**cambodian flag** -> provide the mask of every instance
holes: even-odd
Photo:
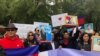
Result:
[[[24,48],[12,49],[6,49],[6,56],[38,56],[38,46],[34,46],[32,47]]]
[[[80,16],[78,16],[78,25],[83,25],[85,22],[84,17]]]

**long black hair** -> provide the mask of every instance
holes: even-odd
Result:
[[[91,35],[87,33],[84,33],[83,33],[80,38],[80,44],[83,44],[84,43],[83,36],[86,34],[89,36],[88,44],[91,44],[91,37],[90,39]]]
[[[31,30],[30,32],[28,32],[27,37],[27,42],[28,40],[31,44],[32,43],[36,42],[37,45],[38,43],[37,39],[35,35]],[[33,33],[32,34],[33,38],[34,37],[31,41],[29,38],[29,33]]]

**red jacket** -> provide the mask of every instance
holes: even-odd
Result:
[[[5,35],[3,39],[0,39],[0,46],[1,46],[5,49],[11,49],[16,48],[20,48],[24,47],[22,40],[20,39],[19,38],[17,35],[13,37],[13,39],[6,35],[6,37]]]

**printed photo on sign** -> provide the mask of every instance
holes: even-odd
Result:
[[[45,40],[46,40],[46,34],[44,26],[46,25],[40,25],[39,28],[40,34],[42,39]]]
[[[86,34],[87,33],[93,33],[93,23],[88,23],[90,24],[85,24],[84,26]]]
[[[63,25],[66,25],[65,20],[65,19],[68,14],[66,13],[62,14],[60,14],[51,16],[52,26],[55,27]]]
[[[92,42],[92,46],[91,46],[93,51],[100,51],[100,36],[93,36],[92,39],[93,37]]]
[[[52,30],[50,25],[45,25],[44,29],[45,27],[46,37],[47,42],[48,41],[52,41]]]
[[[52,35],[51,26],[49,25],[40,25],[39,29],[40,31],[41,36],[43,40],[52,41]]]
[[[77,16],[73,16],[69,15],[68,16],[67,15],[65,19],[66,25],[78,25],[78,21]]]

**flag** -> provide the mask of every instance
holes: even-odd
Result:
[[[32,46],[34,47],[23,48],[11,49],[6,49],[6,56],[38,56],[38,46]]]
[[[63,49],[59,49],[47,51],[39,53],[39,56],[100,56],[100,52],[90,51],[83,51],[79,50],[69,49],[61,48]]]
[[[84,18],[82,16],[78,16],[78,25],[83,25],[85,22]]]

